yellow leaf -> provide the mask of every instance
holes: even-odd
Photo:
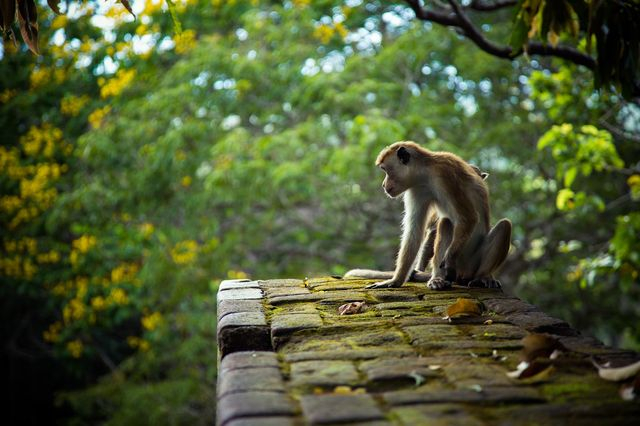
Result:
[[[482,307],[481,303],[473,299],[459,298],[456,302],[448,307],[446,311],[447,316],[446,319],[450,319],[455,318],[471,316],[480,316],[482,312]]]

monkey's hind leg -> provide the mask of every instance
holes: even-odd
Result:
[[[501,282],[493,278],[493,274],[501,265],[507,257],[510,245],[512,226],[511,222],[507,219],[501,219],[489,232],[480,248],[479,252],[481,256],[480,264],[474,276],[475,278],[469,282],[468,287],[497,288],[501,287]]]
[[[432,277],[428,283],[428,287],[434,290],[443,290],[451,287],[451,283],[447,278],[447,270],[442,266],[446,252],[453,238],[453,223],[447,218],[441,218],[438,224],[437,233],[435,242],[434,253],[432,260]]]

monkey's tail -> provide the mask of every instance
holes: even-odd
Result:
[[[366,269],[354,269],[347,272],[342,278],[353,278],[376,279],[382,279],[384,280],[393,278],[394,274],[394,271],[381,271]],[[409,281],[416,282],[428,282],[432,276],[430,274],[425,272],[414,270],[410,276]]]

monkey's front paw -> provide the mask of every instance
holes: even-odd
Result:
[[[427,284],[430,289],[435,290],[443,290],[451,287],[451,283],[448,281],[442,278],[437,277],[433,277]]]
[[[400,287],[403,283],[402,282],[398,282],[394,280],[387,280],[385,281],[380,282],[372,284],[371,284],[365,287],[367,289],[392,288]]]
[[[490,277],[485,278],[478,278],[473,280],[468,283],[468,287],[481,288],[502,288],[500,281]]]

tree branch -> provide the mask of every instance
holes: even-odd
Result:
[[[494,56],[505,59],[512,59],[523,54],[558,57],[593,70],[596,64],[593,58],[571,47],[565,46],[552,46],[537,42],[530,42],[521,50],[514,52],[510,46],[497,44],[486,38],[483,34],[473,23],[456,0],[448,0],[453,12],[446,10],[429,10],[422,7],[419,0],[405,0],[418,19],[433,22],[445,26],[458,28],[463,31],[464,35],[468,38],[482,50]],[[517,3],[512,0],[504,0],[491,3],[485,3],[477,0],[470,3],[469,8],[480,11],[492,11],[512,6]]]
[[[517,4],[517,0],[507,0],[491,2],[487,2],[479,0],[473,0],[468,7],[471,9],[479,11],[495,11],[504,8],[513,6]]]

